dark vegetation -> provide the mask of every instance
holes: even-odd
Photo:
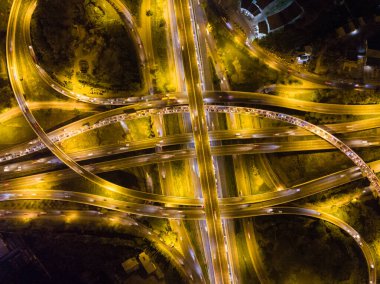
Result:
[[[51,277],[48,282],[35,282],[34,278],[29,278],[27,283],[59,283],[90,283],[94,284],[113,283],[132,283],[128,280],[131,276],[131,281],[148,279],[145,271],[141,268],[135,272],[140,277],[126,274],[120,264],[130,257],[134,257],[145,250],[165,274],[165,283],[177,282],[183,283],[180,276],[168,259],[164,256],[146,239],[132,235],[122,226],[115,225],[109,226],[102,222],[98,223],[87,221],[65,223],[48,220],[33,220],[26,223],[15,221],[2,221],[0,224],[1,231],[12,231],[23,239],[28,246],[32,250]],[[20,273],[28,273],[28,271],[20,271]],[[156,283],[151,280],[150,276],[149,283]]]
[[[317,95],[316,101],[321,103],[344,104],[362,105],[371,104],[376,104],[380,103],[380,99],[379,95],[372,90],[360,90],[360,91],[352,89],[321,89],[314,91]]]
[[[8,108],[12,107],[15,102],[13,94],[8,80],[0,78],[0,109]]]
[[[52,75],[62,72],[70,79],[74,72],[76,60],[86,59],[90,65],[88,74],[81,74],[78,70],[76,73],[80,81],[95,87],[104,87],[114,89],[125,89],[135,91],[140,89],[142,84],[139,72],[139,66],[135,47],[131,38],[119,17],[115,19],[112,15],[108,15],[102,6],[95,1],[89,0],[71,0],[55,1],[40,0],[33,16],[31,29],[32,39],[38,59],[43,67]]]
[[[266,216],[253,219],[257,233],[257,238],[264,254],[264,263],[269,272],[268,273],[275,283],[364,283],[367,276],[365,261],[360,250],[351,237],[332,224],[310,218],[293,216],[290,218],[286,216]]]

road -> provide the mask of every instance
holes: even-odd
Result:
[[[16,35],[20,24],[17,20],[19,11],[21,6],[21,1],[15,1],[11,8],[7,33],[7,60],[8,74],[10,74],[10,81],[17,101],[26,119],[39,138],[51,152],[70,168],[78,174],[91,182],[100,186],[107,190],[137,199],[143,202],[150,199],[145,197],[153,198],[149,201],[159,202],[160,198],[162,202],[173,201],[175,205],[177,198],[164,196],[165,195],[154,195],[126,188],[110,182],[93,174],[77,163],[51,140],[39,124],[30,110],[27,104],[24,96],[25,92],[22,84],[21,77],[18,73],[18,58],[22,58],[22,42],[17,42]],[[16,48],[16,43],[21,45],[20,48]],[[21,55],[17,53],[21,51]]]
[[[323,192],[327,190],[344,184],[362,178],[361,172],[358,167],[353,167],[346,170],[337,172],[299,185],[295,185],[291,188],[257,195],[251,195],[227,198],[221,198],[220,201],[221,208],[227,207],[233,210],[239,210],[248,206],[248,208],[255,209],[282,204],[303,198],[315,194]],[[0,183],[4,189],[29,189],[31,183],[38,184],[42,182],[55,184],[55,182],[75,177],[75,175],[69,170],[63,170],[55,172],[39,174],[6,181]],[[119,161],[109,161],[94,165],[88,166],[96,173],[106,170],[111,170],[116,167],[120,169],[137,166],[142,166],[149,163],[154,163],[162,161],[160,155],[156,155],[156,158],[151,160],[146,156],[138,158],[135,157],[122,159]],[[182,205],[191,204],[202,204],[199,199],[190,199],[182,199]],[[380,161],[376,161],[369,164],[375,172],[380,172]],[[174,156],[178,156],[178,159],[184,159],[184,157],[189,157],[187,153],[180,153],[182,150]],[[178,198],[177,202],[181,202]]]
[[[134,198],[153,201],[173,200],[165,196],[153,197],[150,194],[138,192],[131,190],[127,190],[124,188],[113,184],[98,177],[85,169],[78,164],[54,144],[40,127],[30,111],[26,106],[26,103],[22,95],[22,86],[19,81],[16,81],[17,76],[11,77],[16,94],[20,105],[27,119],[36,132],[52,152],[56,155],[71,168],[81,175],[93,182],[115,192],[128,195]],[[354,163],[358,165],[369,178],[375,189],[378,185],[377,177],[373,173],[371,169],[350,149],[345,144],[322,129],[305,122],[299,119],[290,116],[269,111],[264,111],[246,108],[229,107],[207,106],[209,111],[220,112],[230,111],[237,112],[235,111],[251,114],[260,115],[262,116],[286,121],[304,128],[319,136],[337,147],[351,159]],[[8,64],[10,64],[11,60],[8,60]],[[207,143],[209,148],[209,143],[207,138]],[[183,110],[183,106],[182,109],[178,109],[178,111]],[[209,169],[213,168],[212,164]],[[210,150],[210,156],[211,158],[211,148]],[[213,163],[210,157],[211,164]],[[10,74],[14,74],[12,71]],[[214,194],[216,195],[216,189]]]
[[[368,167],[360,157],[341,141],[324,130],[318,127],[294,117],[288,115],[248,108],[229,107],[207,106],[209,111],[225,113],[226,109],[235,112],[258,115],[271,118],[285,121],[294,124],[307,130],[317,135],[336,147],[357,165],[360,167],[365,176],[367,176],[371,183],[374,189],[374,193],[378,192],[378,186],[377,177],[373,174],[372,169]],[[119,193],[138,199],[160,202],[172,200],[175,205],[178,201],[177,199],[161,195],[153,195],[148,193],[144,193],[126,189],[119,186],[115,189],[110,190]],[[79,165],[70,157],[65,153],[70,162],[69,164],[73,170],[72,160],[75,165],[74,170],[80,170],[81,175],[89,179],[95,177],[92,181],[108,189],[110,188],[103,185],[111,186],[110,183],[100,178]],[[49,143],[61,151],[48,137],[43,131],[42,129],[37,129],[47,137]],[[178,111],[182,111],[183,107],[177,109]],[[210,156],[211,154],[211,147],[210,149]]]
[[[294,99],[284,97],[252,92],[226,91],[221,92],[211,91],[204,92],[210,95],[205,97],[205,103],[222,103],[231,102],[236,103],[273,106],[302,111],[329,114],[340,114],[363,115],[376,115],[380,114],[380,104],[362,105],[345,105],[335,104],[319,103]]]
[[[48,134],[50,138],[54,142],[62,141],[94,129],[103,127],[114,123],[118,123],[127,119],[139,118],[131,114],[128,115],[123,112],[136,110],[144,108],[144,104],[139,104],[139,107],[133,106],[128,106],[108,111],[103,112],[75,122],[60,128]],[[240,139],[249,138],[264,138],[278,136],[278,137],[289,136],[295,136],[310,135],[310,132],[303,129],[291,127],[278,127],[274,128],[268,128],[262,129],[258,128],[248,129],[241,129],[234,132],[230,131]],[[371,118],[351,122],[325,125],[319,126],[332,134],[337,133],[348,133],[352,131],[359,131],[380,127],[380,118]],[[0,162],[9,161],[22,156],[37,152],[45,148],[45,145],[37,140],[34,140],[0,151]],[[150,108],[154,105],[157,109],[166,104],[160,101],[145,103],[146,107]],[[214,132],[210,132],[210,139],[213,140]],[[155,109],[149,109],[148,113],[155,113]],[[187,108],[183,108],[183,113],[187,112]],[[220,139],[228,139],[228,137],[222,138]],[[5,115],[0,117],[7,117]],[[374,140],[374,145],[376,145]]]
[[[10,153],[0,156],[2,174],[0,201],[27,199],[59,200],[84,204],[135,215],[183,220],[200,220],[200,233],[203,237],[206,254],[211,256],[209,277],[213,283],[234,283],[235,271],[230,265],[237,261],[236,244],[231,227],[232,219],[265,215],[302,215],[327,221],[347,232],[358,244],[367,262],[370,283],[376,283],[376,272],[374,259],[368,246],[354,230],[339,219],[311,208],[275,207],[364,177],[368,179],[371,185],[365,192],[372,191],[377,198],[380,187],[375,172],[380,170],[380,161],[367,164],[349,147],[366,147],[380,145],[379,137],[353,137],[344,141],[332,135],[379,127],[380,119],[376,118],[333,125],[317,126],[291,115],[257,108],[236,106],[230,104],[248,104],[271,106],[310,112],[359,115],[375,115],[380,113],[380,105],[357,106],[316,103],[254,93],[234,92],[222,81],[222,92],[212,91],[207,61],[209,52],[216,52],[215,44],[207,35],[207,22],[197,1],[187,0],[169,0],[169,14],[172,30],[172,43],[179,93],[146,96],[141,99],[117,100],[102,102],[82,97],[82,94],[66,94],[77,100],[83,100],[91,104],[136,104],[97,114],[64,127],[48,134],[39,125],[31,110],[35,106],[24,99],[35,91],[25,78],[28,71],[39,76],[53,89],[64,95],[67,91],[48,79],[33,59],[33,49],[30,44],[30,19],[37,1],[14,0],[10,14],[6,45],[8,75],[20,109],[39,138],[12,148]],[[317,150],[337,148],[354,163],[355,167],[279,191],[252,196],[246,190],[242,196],[225,197],[219,183],[221,164],[214,164],[213,156],[247,153],[263,153],[283,151]],[[180,135],[159,137],[120,145],[114,144],[74,153],[65,153],[56,143],[82,133],[115,123],[152,116],[177,115],[185,116],[190,113],[190,121],[185,121],[186,133]],[[194,196],[179,197],[169,188],[172,183],[170,175],[163,184],[162,192],[157,193],[153,187],[146,192],[130,189],[112,183],[99,177],[98,173],[131,167],[178,160],[195,158],[197,163],[189,163],[193,175],[199,174],[202,197]],[[214,123],[207,125],[207,121],[219,114],[242,115],[265,118],[289,123],[294,126],[268,129],[256,129],[214,130]],[[203,282],[202,273],[190,250],[184,250],[187,257],[175,256],[176,265],[195,283]],[[121,13],[133,36],[144,69],[148,70],[151,59],[144,58],[144,49],[130,13],[121,3],[116,0],[111,2]],[[60,189],[50,190],[54,185],[79,175],[101,188],[98,194],[87,194],[80,188],[69,190]],[[295,136],[303,139],[314,134],[322,139],[289,142],[279,141],[250,143],[231,145],[217,145],[221,141],[254,138]],[[93,163],[92,158],[156,147],[161,147],[178,146],[180,150],[165,149],[148,154]],[[58,158],[46,157],[9,164],[11,160],[39,151],[45,148]],[[257,245],[247,242],[254,264],[259,264],[257,257]],[[212,56],[218,75],[224,78],[223,67],[216,56]],[[245,221],[244,226],[247,240],[254,237],[253,228]],[[301,77],[319,83],[321,78],[311,77],[307,74],[297,74]],[[145,44],[151,52],[154,43],[148,38]],[[266,279],[262,267],[257,270],[262,279]],[[148,0],[142,5],[142,11],[150,6]],[[17,111],[13,111],[6,116],[11,118]],[[24,177],[15,178],[20,174],[29,174]],[[38,185],[43,185],[44,189],[36,190]],[[77,161],[86,161],[87,165],[82,165]],[[269,63],[278,68],[275,61]],[[1,217],[13,214],[5,212]],[[70,169],[61,169],[64,164]],[[150,29],[148,23],[143,29]],[[255,50],[257,56],[262,51]]]
[[[12,52],[12,48],[11,43],[14,43],[14,38],[15,30],[8,32],[7,41],[8,45],[7,52],[9,74],[14,75],[10,77],[12,86],[14,90],[19,104],[26,118],[39,137],[49,149],[67,165],[76,172],[92,182],[112,191],[138,199],[163,202],[175,199],[164,196],[153,196],[148,193],[136,192],[111,183],[93,174],[78,164],[51,141],[48,136],[39,125],[30,111],[26,104],[22,85],[20,80],[18,80],[16,65],[11,63],[16,61],[16,52]],[[208,199],[207,194],[212,194],[212,201],[209,207],[209,212],[212,218],[220,221],[217,214],[218,210],[214,211],[217,206],[217,194],[214,179],[213,166],[211,156],[211,151],[206,127],[204,123],[205,119],[204,108],[199,86],[194,89],[194,84],[188,84],[188,91],[192,87],[197,94],[194,96],[189,96],[190,108],[193,103],[195,115],[191,112],[192,123],[195,136],[194,137],[198,157],[204,157],[203,167],[199,166],[201,175],[203,178],[202,186],[207,188],[206,196],[202,189],[204,201]],[[258,115],[279,120],[283,120],[304,128],[322,138],[335,146],[348,156],[351,160],[361,168],[363,172],[369,179],[376,192],[378,192],[378,182],[377,178],[372,171],[357,154],[352,151],[348,146],[324,130],[316,126],[291,116],[268,111],[257,110],[249,108],[225,107],[211,106],[207,106],[208,111],[225,113],[227,111]],[[187,77],[194,78],[191,68],[188,68],[190,73]],[[219,237],[218,242],[223,243],[223,237]],[[222,236],[223,234],[220,222],[219,230]],[[178,107],[176,111],[183,111],[184,108]],[[11,16],[14,11],[15,5],[12,5]],[[210,183],[210,175],[212,178],[213,188]],[[213,230],[209,230],[209,234],[214,233]],[[10,29],[14,25],[9,25]],[[145,115],[150,114],[145,111]],[[204,133],[206,137],[202,136]]]
[[[200,181],[206,217],[210,248],[212,255],[213,274],[215,283],[229,283],[227,252],[225,246],[224,236],[218,203],[218,199],[214,169],[207,129],[205,111],[201,89],[201,84],[198,69],[199,62],[197,56],[197,39],[192,6],[191,2],[184,0],[175,0],[175,11],[177,16],[180,34],[180,40],[183,44],[183,51],[184,67],[188,96],[191,123],[193,130],[195,149],[200,177]]]

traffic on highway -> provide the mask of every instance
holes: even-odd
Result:
[[[117,12],[136,51],[139,63],[137,69],[144,83],[139,91],[108,96],[96,96],[67,87],[48,71],[39,58],[33,43],[31,28],[38,1],[14,0],[11,6],[6,34],[6,64],[9,80],[17,105],[0,114],[0,123],[5,125],[23,115],[34,135],[0,149],[0,204],[29,200],[53,200],[97,210],[68,210],[0,209],[0,221],[28,219],[58,221],[75,215],[75,222],[111,223],[115,222],[133,234],[151,241],[189,283],[245,283],[244,269],[253,269],[259,283],[273,283],[254,220],[263,216],[291,219],[301,215],[308,220],[319,220],[337,228],[358,247],[367,269],[366,282],[372,284],[378,283],[376,261],[379,257],[371,238],[354,229],[345,214],[338,214],[310,204],[313,196],[319,202],[323,194],[333,194],[341,187],[354,185],[346,191],[348,205],[361,198],[378,200],[380,193],[380,161],[375,152],[380,144],[380,138],[377,133],[380,126],[380,104],[333,104],[293,98],[281,93],[277,95],[262,93],[266,85],[256,90],[240,91],[235,89],[219,46],[219,40],[212,32],[216,27],[207,10],[208,0],[167,0],[160,4],[152,0],[142,0],[138,18],[124,0],[104,0]],[[282,72],[313,86],[304,89],[318,90],[324,88],[338,90],[354,87],[361,91],[375,91],[378,84],[362,84],[352,79],[335,79],[308,71],[300,71],[254,41],[249,41],[242,27],[247,24],[229,8],[230,22],[223,16],[221,32],[232,38],[240,51],[256,58],[276,72]],[[270,155],[280,157],[299,154],[332,153],[341,155],[347,163],[315,178],[286,180]],[[157,91],[157,66],[161,63],[154,40],[156,10],[151,7],[163,6],[163,20],[159,26],[166,28],[165,53],[170,71],[170,80],[174,87],[166,92]],[[168,219],[172,230],[177,234],[178,247],[171,246],[154,230],[139,220],[145,218]],[[46,128],[38,111],[74,111],[82,114]],[[51,101],[41,101],[38,95],[43,89],[52,95]],[[133,182],[130,175],[107,178],[129,172],[142,174]],[[348,116],[347,120],[329,121],[331,115]],[[234,58],[232,65],[238,71],[239,65]],[[263,184],[266,190],[253,190]]]

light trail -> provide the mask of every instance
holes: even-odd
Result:
[[[197,39],[192,7],[182,0],[176,0],[177,10],[181,12],[180,22],[183,26],[183,33],[185,70],[189,95],[189,106],[178,106],[155,110],[138,109],[134,114],[119,114],[120,121],[157,115],[190,112],[194,131],[195,153],[198,158],[203,195],[204,199],[192,198],[185,198],[140,192],[116,185],[100,178],[90,171],[90,167],[83,167],[55,144],[62,139],[77,135],[78,129],[57,138],[49,137],[37,122],[25,100],[25,91],[21,78],[23,68],[17,64],[17,57],[23,58],[24,54],[33,54],[30,49],[19,47],[25,41],[20,39],[20,30],[17,13],[24,8],[19,0],[15,0],[12,6],[7,31],[7,63],[9,77],[19,105],[25,117],[44,145],[64,163],[81,176],[102,187],[131,199],[127,202],[75,192],[59,191],[38,191],[31,189],[22,191],[1,191],[0,196],[2,201],[26,199],[46,199],[63,200],[92,205],[133,214],[164,218],[206,220],[214,258],[215,278],[216,283],[229,283],[227,264],[224,248],[224,239],[221,218],[233,218],[277,214],[303,215],[328,221],[338,226],[347,232],[361,248],[367,262],[370,283],[375,283],[376,277],[375,263],[368,246],[354,230],[342,221],[313,209],[284,207],[278,208],[265,208],[269,204],[284,203],[307,195],[300,188],[287,190],[278,194],[275,198],[248,196],[233,198],[218,198],[214,180],[215,176],[212,167],[211,150],[204,112],[227,113],[258,116],[287,122],[302,128],[320,137],[338,149],[357,165],[356,170],[370,181],[374,194],[378,195],[380,186],[377,177],[369,166],[343,142],[324,129],[292,116],[276,112],[246,107],[235,107],[215,105],[203,106],[203,98],[200,90],[203,82],[199,82],[199,63],[197,59]],[[257,103],[322,113],[379,114],[380,106],[344,106],[312,103],[271,97],[253,93],[226,92],[218,93],[213,92],[205,95],[205,102],[218,104],[224,100],[223,94],[227,94],[226,102],[238,102]],[[95,121],[92,127],[100,127],[119,120],[112,117],[107,120]],[[174,103],[185,103],[185,99],[179,95],[174,97]],[[30,26],[27,20],[22,23],[21,30],[25,31],[25,26]],[[54,84],[53,88],[64,94],[66,91],[58,87]],[[89,103],[99,103],[93,98]],[[109,104],[118,104],[121,102],[114,101]],[[136,108],[145,108],[139,104]],[[248,204],[249,199],[255,204]],[[351,127],[357,128],[355,122]],[[167,203],[172,206],[166,208]],[[195,276],[190,274],[190,279]],[[27,15],[31,15],[30,9]],[[205,207],[201,206],[204,201]]]
[[[200,176],[200,181],[205,210],[210,248],[212,255],[212,262],[214,274],[213,276],[215,283],[229,283],[227,256],[224,241],[222,224],[219,210],[216,183],[209,139],[207,129],[205,112],[201,90],[200,75],[198,71],[198,59],[196,55],[197,50],[196,43],[197,38],[195,33],[193,11],[191,6],[191,2],[184,0],[175,0],[176,15],[181,19],[178,22],[181,27],[181,39],[183,46],[185,73],[189,104],[189,108],[191,123],[193,130],[196,154]]]

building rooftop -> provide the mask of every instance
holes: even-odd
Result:
[[[143,252],[139,255],[139,259],[146,272],[148,275],[152,273],[156,270],[156,266],[152,263],[149,256],[144,252]]]
[[[136,258],[134,257],[127,260],[122,263],[122,266],[126,273],[130,273],[134,271],[138,270],[138,269],[140,265]]]

